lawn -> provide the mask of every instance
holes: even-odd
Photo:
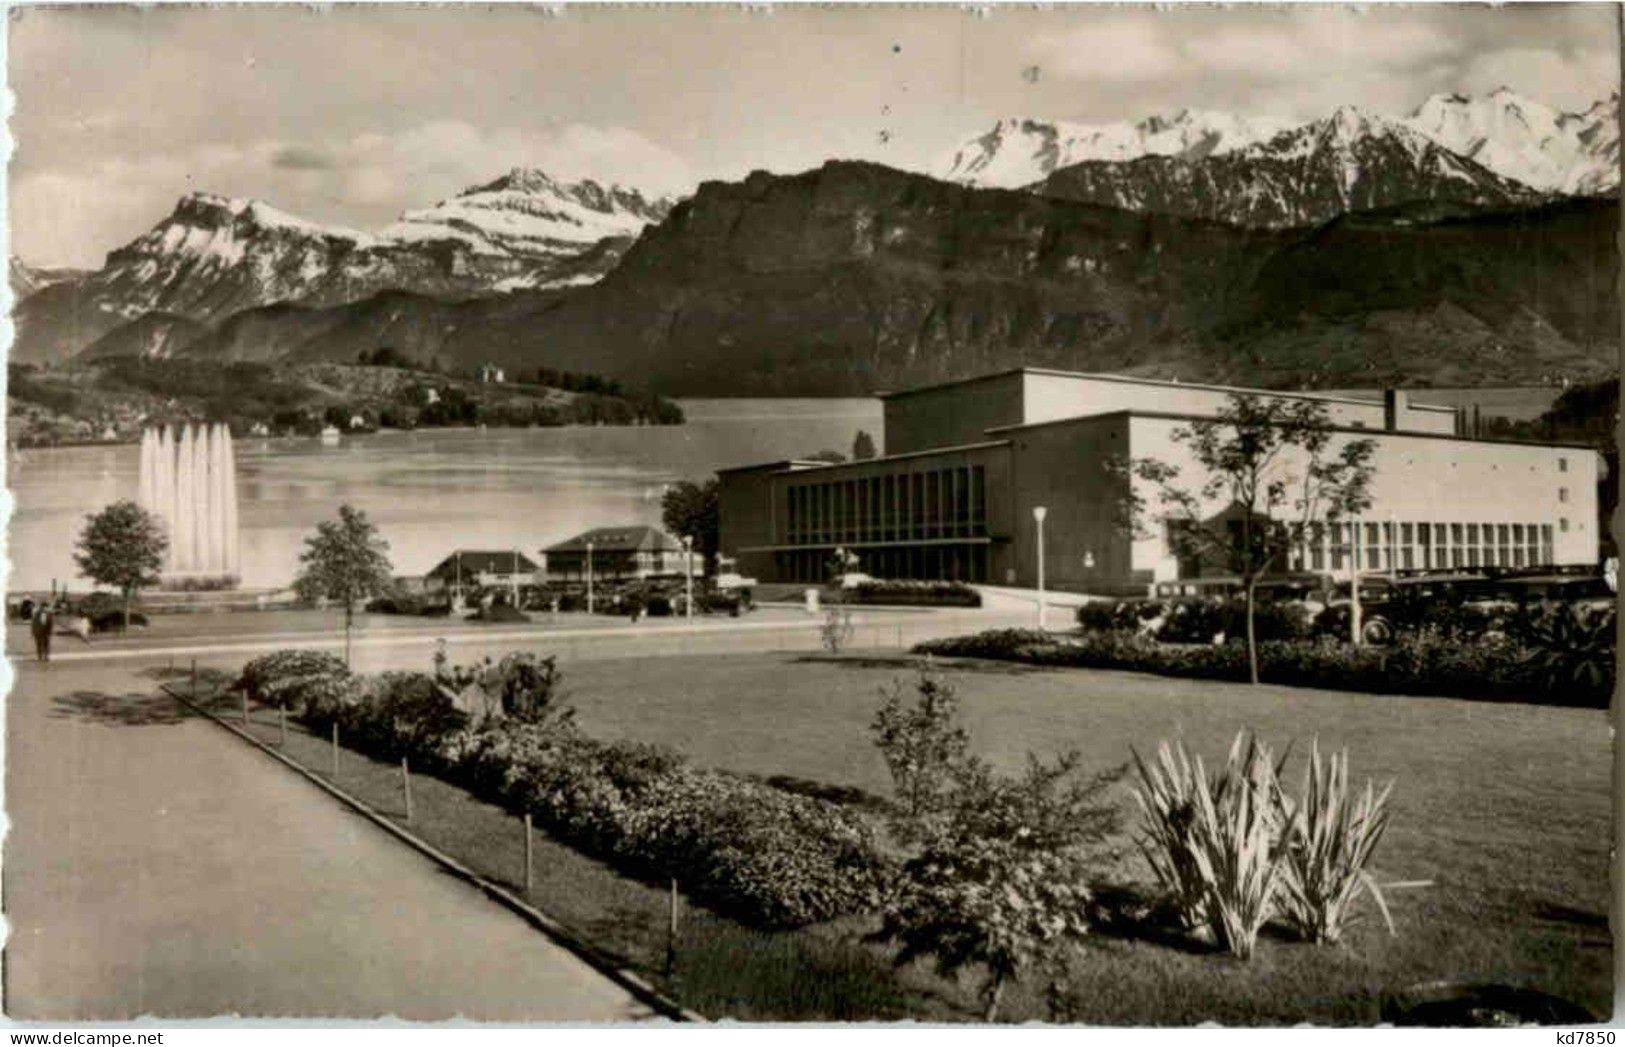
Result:
[[[957,688],[976,749],[1002,766],[1016,768],[1027,754],[1078,748],[1092,767],[1112,766],[1173,736],[1218,759],[1238,729],[1255,729],[1275,746],[1349,748],[1355,778],[1395,779],[1394,821],[1376,862],[1380,881],[1428,881],[1388,892],[1399,934],[1391,939],[1374,913],[1334,949],[1271,939],[1245,964],[1173,943],[1100,938],[1076,957],[1071,982],[1085,1021],[1104,1023],[1374,1022],[1384,995],[1437,979],[1528,985],[1577,1001],[1601,1017],[1612,1005],[1612,958],[1607,924],[1610,754],[1607,715],[1598,711],[1236,685],[1087,670],[1050,670],[996,663],[938,661],[934,668]],[[866,732],[883,686],[911,681],[921,661],[907,655],[752,654],[567,662],[563,686],[589,734],[664,743],[704,764],[767,777],[784,776],[886,796],[890,779]],[[762,1019],[973,1018],[975,986],[945,984],[917,966],[893,975],[881,951],[860,941],[866,926],[859,920],[767,935],[700,911],[685,917],[675,979],[663,978],[665,898],[661,885],[636,883],[539,836],[536,903],[663,984],[685,1004],[708,1015]],[[522,843],[515,818],[442,783],[422,778],[415,788],[415,830],[500,881],[520,878]],[[340,782],[388,813],[399,813],[399,771],[346,752]],[[1014,1020],[1047,1017],[1038,984],[1007,993],[1004,1013]],[[289,752],[321,770],[328,766],[323,742],[294,732]],[[1147,874],[1127,838],[1116,874],[1143,880]],[[274,716],[262,711],[260,733],[271,740]],[[1299,761],[1291,760],[1286,779],[1295,784]]]
[[[1076,747],[1092,768],[1113,765],[1174,737],[1219,760],[1237,730],[1254,729],[1275,746],[1348,748],[1355,778],[1395,779],[1393,824],[1377,857],[1380,881],[1432,881],[1432,886],[1389,891],[1399,936],[1392,940],[1374,917],[1340,949],[1271,942],[1249,965],[1140,942],[1109,942],[1083,957],[1079,976],[1090,983],[1092,1021],[1370,1019],[1376,997],[1418,982],[1446,979],[1530,985],[1577,1001],[1602,1015],[1612,1002],[1612,962],[1607,924],[1611,753],[1606,712],[1241,685],[1086,670],[1048,670],[986,662],[938,663],[938,670],[957,688],[976,749],[1003,766],[1016,769],[1029,751],[1043,755]],[[887,795],[888,773],[866,733],[882,687],[913,678],[918,660],[905,656],[827,658],[780,654],[574,664],[565,668],[565,686],[590,734],[667,743],[703,763],[761,775],[785,775]],[[1144,877],[1138,858],[1126,858],[1123,872]],[[1301,763],[1294,758],[1286,776],[1295,787]]]

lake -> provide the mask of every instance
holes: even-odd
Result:
[[[316,438],[242,439],[235,441],[243,585],[253,588],[286,586],[294,574],[305,536],[346,502],[364,510],[386,538],[397,574],[421,575],[455,549],[517,549],[533,557],[542,548],[594,526],[659,523],[663,485],[683,479],[702,480],[719,468],[811,455],[827,448],[849,454],[859,428],[881,441],[881,406],[878,400],[695,400],[680,401],[689,422],[677,427],[515,429],[390,431],[344,438],[337,446],[323,446]],[[47,589],[54,578],[84,588],[72,560],[72,546],[88,514],[122,498],[137,498],[139,447],[135,444],[22,450],[8,459],[10,590]]]

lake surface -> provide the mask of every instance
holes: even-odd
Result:
[[[336,446],[323,446],[316,438],[240,439],[235,442],[243,585],[256,588],[285,586],[293,577],[305,536],[346,502],[365,511],[386,538],[397,574],[422,574],[455,549],[517,549],[533,558],[541,548],[595,526],[659,523],[663,486],[682,479],[702,480],[720,468],[809,455],[828,448],[849,454],[859,428],[881,440],[881,406],[877,400],[780,400],[681,400],[689,422],[677,427],[452,430],[434,429],[346,437]],[[85,588],[72,561],[72,547],[87,515],[121,498],[137,498],[139,446],[129,445],[23,450],[7,459],[12,515],[8,530],[9,590],[46,589],[54,579]]]

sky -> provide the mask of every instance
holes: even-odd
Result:
[[[862,158],[929,173],[962,140],[1009,116],[1096,122],[1132,120],[1189,107],[1309,120],[1345,103],[1399,116],[1437,92],[1484,93],[1503,86],[1560,108],[1579,110],[1618,87],[1617,10],[1609,5],[1270,6],[864,7],[388,6],[375,7],[55,7],[10,10],[7,66],[14,151],[8,178],[13,253],[36,265],[99,266],[107,252],[149,229],[193,189],[261,199],[310,220],[368,230],[524,165],[569,178],[589,176],[661,193],[683,193],[703,179],[737,179],[756,169],[794,173],[833,158]]]

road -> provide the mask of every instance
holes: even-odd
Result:
[[[5,1011],[13,1019],[50,1021],[201,1017],[217,1015],[443,1019],[459,1015],[487,1020],[614,1021],[651,1017],[650,1011],[607,978],[465,884],[211,723],[184,715],[127,661],[21,665],[9,703],[6,796],[11,825],[4,852],[4,901],[11,928],[5,952]]]

